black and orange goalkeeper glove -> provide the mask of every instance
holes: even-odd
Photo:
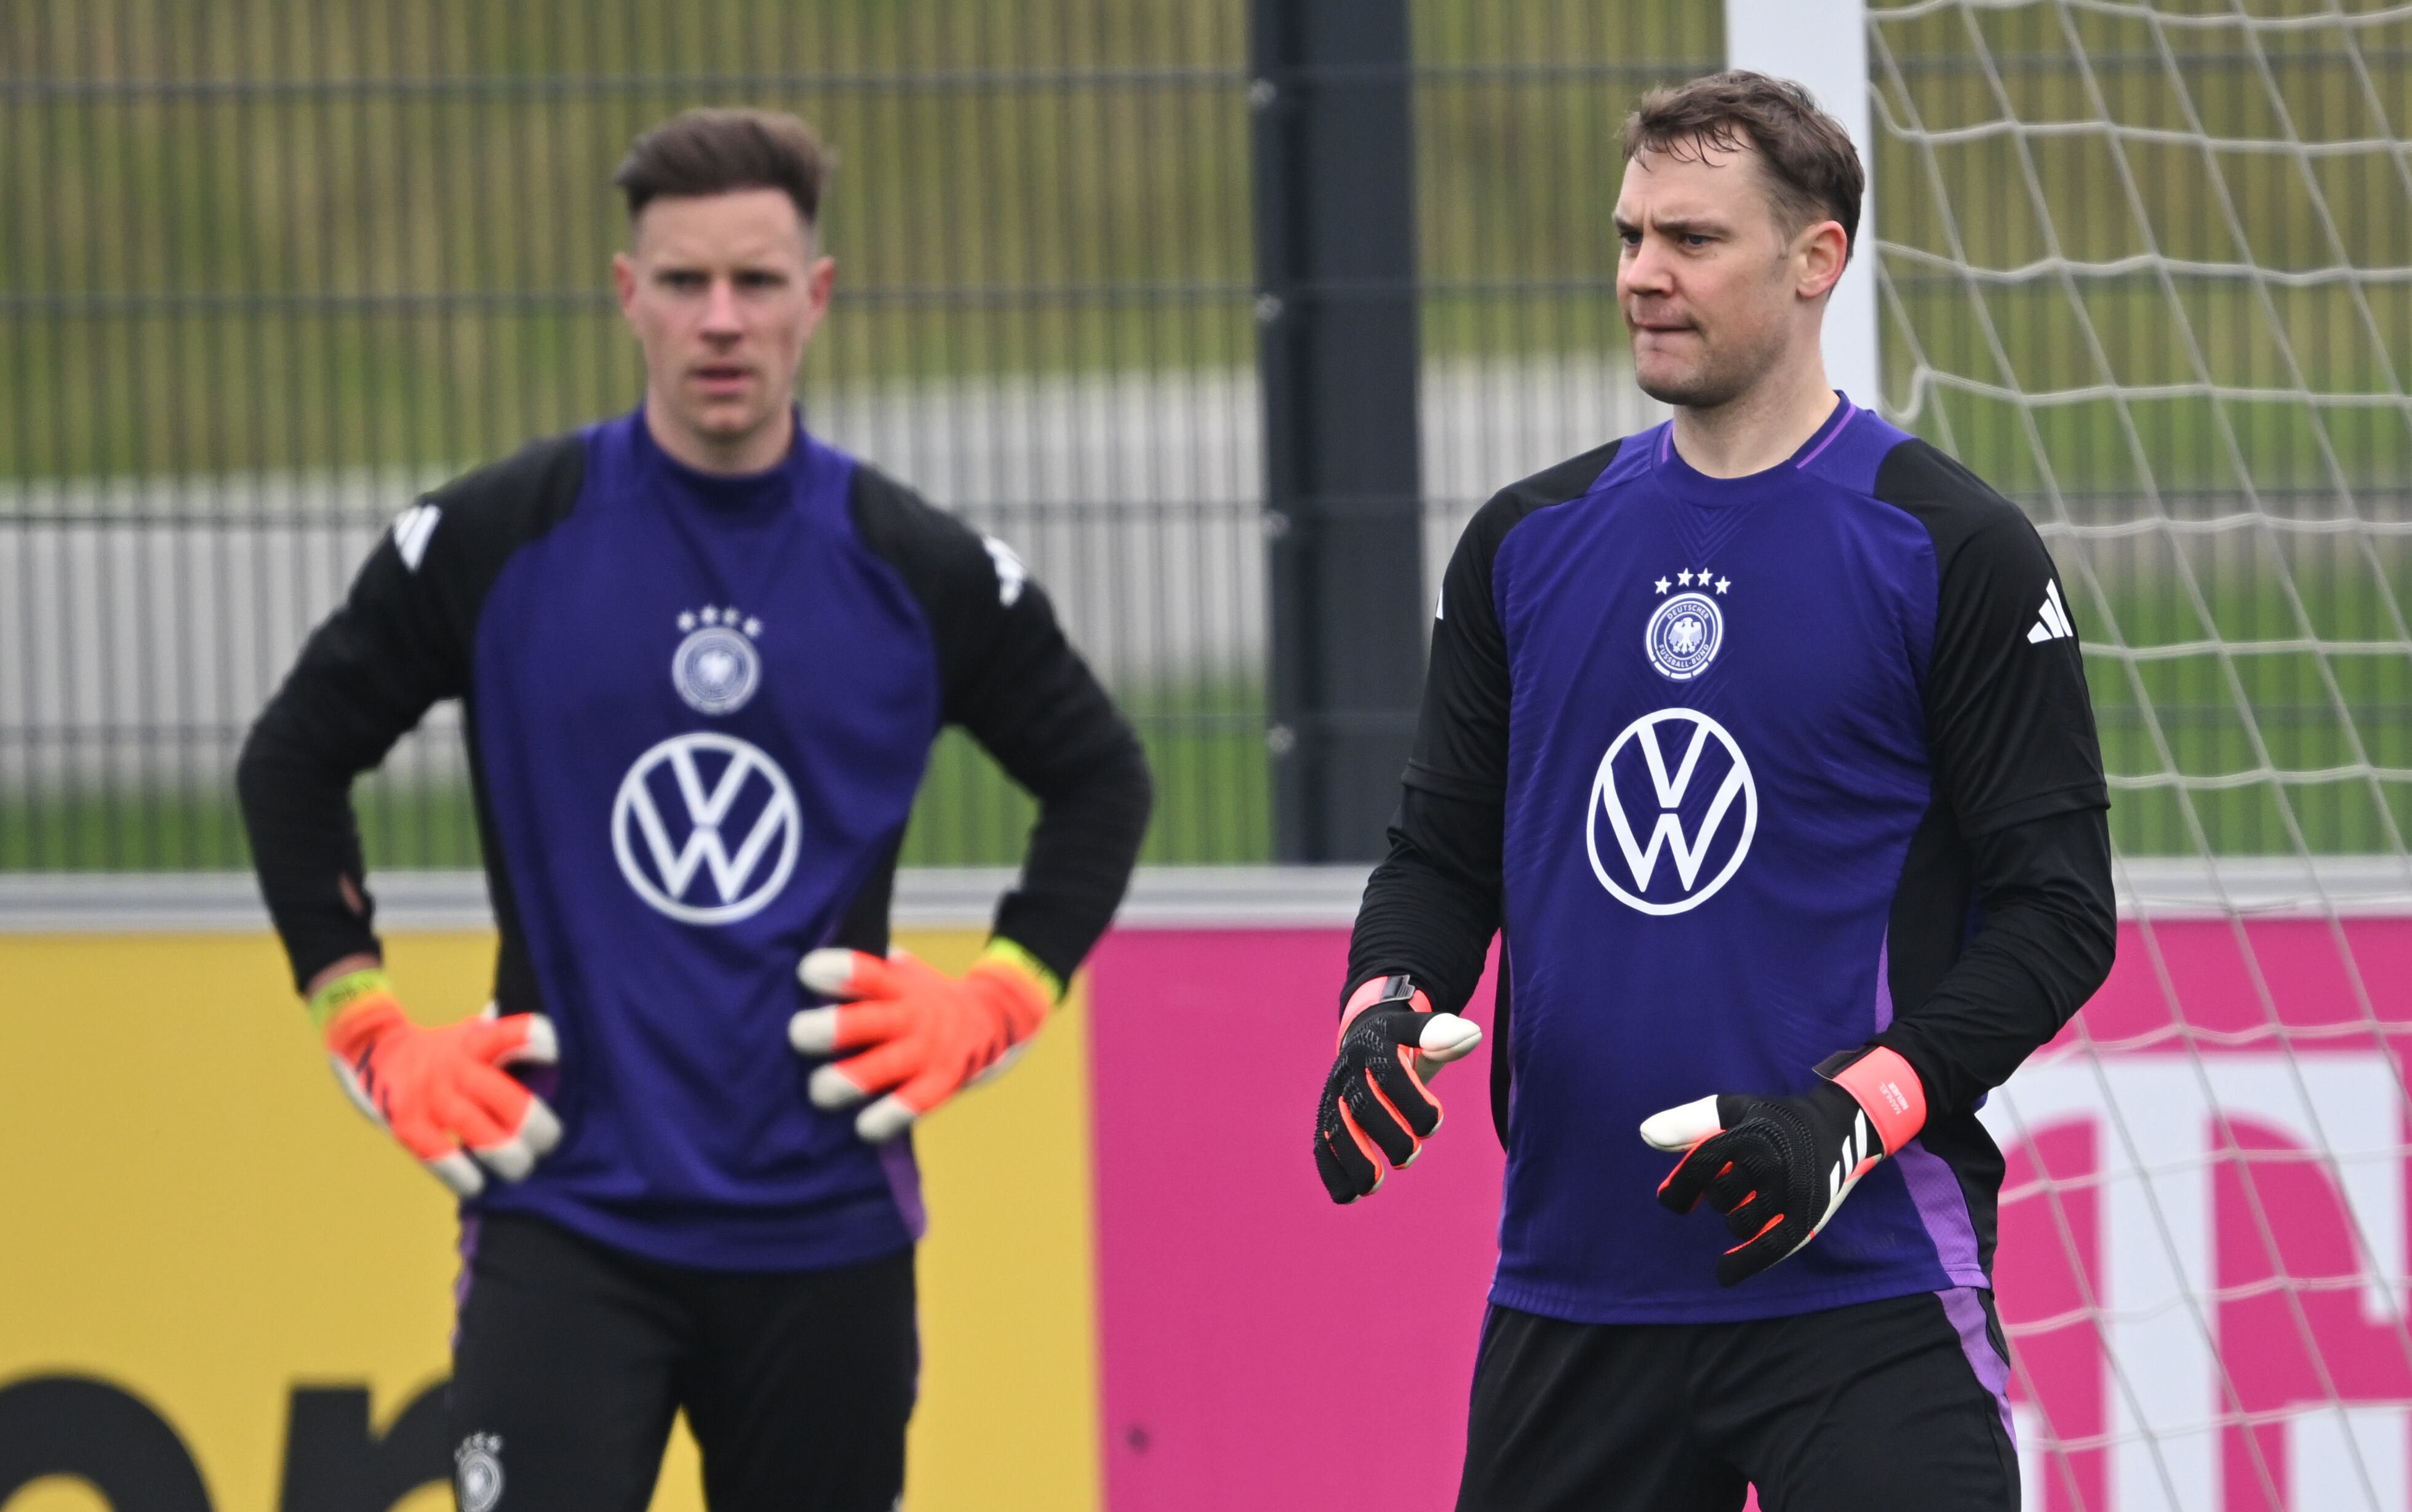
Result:
[[[1480,1043],[1480,1029],[1458,1015],[1434,1013],[1427,997],[1404,975],[1368,979],[1351,996],[1343,1015],[1334,1062],[1327,1077],[1316,1117],[1314,1152],[1317,1170],[1334,1202],[1346,1204],[1378,1190],[1388,1167],[1405,1168],[1441,1124],[1441,1106],[1425,1086],[1425,1074],[1473,1050]]]
[[[1928,1112],[1922,1084],[1905,1058],[1886,1048],[1835,1055],[1816,1068],[1821,1082],[1806,1095],[1776,1097],[1728,1094],[1709,1096],[1655,1114],[1641,1124],[1641,1137],[1656,1149],[1684,1153],[1657,1191],[1660,1203],[1679,1214],[1692,1211],[1705,1196],[1739,1242],[1724,1254],[1715,1271],[1720,1284],[1730,1287],[1789,1256],[1816,1237],[1862,1176],[1918,1135]]]

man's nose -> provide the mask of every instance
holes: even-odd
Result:
[[[1645,237],[1630,257],[1621,264],[1618,282],[1627,290],[1644,293],[1664,293],[1671,287],[1668,260],[1651,238]]]
[[[732,280],[716,279],[712,282],[707,299],[702,326],[704,334],[720,337],[732,337],[742,334],[743,326],[739,316],[738,303]]]

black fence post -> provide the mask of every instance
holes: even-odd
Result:
[[[1272,644],[1270,745],[1277,857],[1288,862],[1377,859],[1410,742],[1422,669],[1426,609],[1422,574],[1408,20],[1405,0],[1251,0],[1249,38],[1259,357],[1264,400]]]

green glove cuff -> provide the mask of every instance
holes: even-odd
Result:
[[[359,999],[375,994],[392,995],[392,987],[387,973],[380,967],[365,967],[343,975],[322,987],[307,999],[307,1011],[315,1027],[322,1034],[336,1016]]]
[[[978,959],[983,962],[994,961],[1007,965],[1033,978],[1047,993],[1051,1004],[1061,1004],[1066,990],[1065,982],[1030,952],[1016,942],[1002,936],[991,938]]]

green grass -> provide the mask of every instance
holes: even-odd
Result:
[[[161,0],[99,7],[49,0],[0,11],[0,71],[24,82],[0,136],[0,288],[9,291],[10,358],[0,365],[0,477],[463,463],[626,404],[638,371],[602,276],[623,231],[607,179],[634,129],[699,99],[751,99],[806,111],[843,153],[824,222],[839,269],[839,309],[804,372],[807,393],[951,375],[1246,367],[1256,357],[1244,7],[1231,0],[726,0],[667,9],[635,0],[553,0],[488,8],[461,0],[374,0],[350,7],[237,0],[207,12]],[[1414,19],[1418,252],[1430,355],[1550,355],[1622,347],[1610,301],[1619,123],[1633,95],[1723,55],[1717,7],[1418,0]],[[2220,154],[2158,142],[1982,138],[1931,147],[1888,135],[1875,152],[1875,196],[1885,242],[2008,269],[2052,254],[2102,261],[2140,253],[2279,269],[2412,264],[2412,206],[2387,154]],[[2111,381],[2378,393],[2412,369],[2412,289],[2378,283],[2257,292],[2244,280],[2051,280],[1974,290],[1942,271],[1893,257],[1886,337],[1892,398],[1908,396],[1914,362],[2032,393]],[[2182,489],[2403,478],[2412,442],[2400,412],[2168,401],[2043,411],[2032,442],[2015,407],[1967,395],[1934,395],[1919,421],[2008,491]],[[1888,22],[1875,76],[1888,120],[1943,131],[2001,116],[2066,122],[2099,110],[2057,16],[2038,10]],[[2108,111],[2138,126],[2277,139],[2283,125],[2227,30],[2170,33],[2184,92],[2153,62],[2155,38],[2116,17],[2073,17]],[[2315,140],[2387,135],[2328,30],[2259,38],[2293,129]],[[2379,110],[2412,117],[2412,52],[2379,49],[2366,58]]]
[[[453,467],[625,406],[640,390],[636,354],[609,295],[606,266],[625,237],[610,174],[635,133],[683,105],[744,101],[801,111],[840,154],[821,228],[841,271],[834,316],[805,363],[806,394],[900,381],[1044,373],[1251,367],[1257,340],[1245,7],[1235,0],[548,0],[496,7],[457,0],[229,0],[218,6],[36,0],[0,10],[0,85],[14,86],[0,136],[0,286],[7,350],[0,368],[0,477],[302,469],[366,463]],[[1638,88],[1696,71],[1722,51],[1715,7],[1603,7],[1595,0],[1419,0],[1413,9],[1423,272],[1440,284],[1489,288],[1479,319],[1435,318],[1430,349],[1490,353],[1585,339],[1511,283],[1597,284],[1611,267],[1616,123]]]
[[[1166,714],[1137,699],[1129,709],[1147,746],[1156,786],[1156,809],[1141,859],[1152,864],[1262,863],[1272,851],[1268,771],[1261,714],[1245,707],[1245,685],[1205,690],[1187,710]],[[59,871],[199,871],[248,869],[251,860],[231,791],[81,791],[36,800],[0,799],[0,873]],[[903,863],[917,866],[1000,866],[1019,864],[1037,807],[967,737],[950,729],[936,746],[906,837]],[[354,800],[371,869],[475,868],[480,859],[474,814],[465,782],[371,775],[356,785]]]
[[[2168,543],[2147,537],[2056,545],[2081,633],[2090,643],[2089,672],[2108,771],[2122,775],[2184,774],[2215,776],[2258,771],[2267,759],[2281,771],[2320,771],[2358,765],[2412,771],[2412,649],[2328,655],[2293,651],[2219,657],[2206,652],[2127,664],[2103,652],[2114,622],[2120,642],[2134,648],[2177,647],[2215,639],[2233,648],[2288,639],[2402,645],[2393,609],[2412,604],[2412,551],[2401,537],[2375,541],[2375,566],[2347,536],[2292,537],[2282,565],[2258,531],[2192,538],[2182,560]],[[2412,784],[2356,777],[2312,784],[2257,783],[2228,790],[2133,789],[2114,794],[2113,839],[2130,854],[2191,854],[2197,850],[2187,802],[2215,852],[2239,855],[2287,853],[2296,845],[2287,817],[2316,853],[2392,851],[2412,829]],[[2209,611],[2198,609],[2179,568],[2193,570]],[[2301,613],[2284,589],[2289,582],[2301,598]]]
[[[1256,353],[1244,7],[1236,0],[555,0],[491,7],[465,0],[223,0],[35,1],[1,8],[0,479],[280,472],[367,463],[440,473],[629,404],[640,374],[602,278],[624,232],[607,178],[633,132],[684,104],[739,99],[802,110],[842,154],[822,228],[841,266],[840,304],[806,363],[805,392],[967,377],[1248,368]],[[2385,154],[2298,158],[2081,136],[1917,143],[1881,130],[2092,118],[2101,102],[2122,123],[2245,139],[2368,139],[2412,113],[2412,26],[2361,32],[2376,113],[2331,28],[2259,35],[2253,58],[2231,27],[2154,32],[2127,19],[2037,7],[1884,22],[1873,63],[1881,98],[1874,194],[1887,242],[1996,268],[2138,255],[2293,270],[2412,266],[2412,203]],[[1610,281],[1619,119],[1640,88],[1706,67],[1725,51],[1720,7],[1567,0],[1414,0],[1416,193],[1424,352],[1504,358],[1622,350]],[[2031,394],[2110,383],[2384,394],[2412,374],[2412,287],[2384,282],[2257,291],[2246,280],[2122,277],[1978,286],[1910,256],[1890,257],[1883,343],[1890,398],[1910,396],[1914,364]],[[2399,409],[2181,397],[2033,406],[1935,389],[1910,422],[2039,515],[2056,492],[2084,513],[2143,497],[2349,489],[2371,510],[2402,509],[2412,431]],[[2247,658],[2240,696],[2213,657],[2090,667],[2110,770],[2128,776],[2177,770],[2229,774],[2258,762],[2246,712],[2283,769],[2346,765],[2348,719],[2378,766],[2412,767],[2412,679],[2401,655],[2338,658],[2333,694],[2304,654]],[[1271,853],[1260,689],[1170,689],[1133,703],[1159,777],[1151,861],[1251,861]],[[224,794],[154,790],[0,800],[0,870],[241,866],[241,830]],[[2127,645],[2282,639],[2300,633],[2250,537],[2202,546],[2209,624],[2187,603],[2167,542],[2089,545],[2100,595],[2068,572],[2079,625],[2097,644],[2114,618]],[[2113,830],[2131,854],[2191,852],[2198,822],[2218,851],[2287,849],[2288,810],[2316,850],[2370,850],[2408,819],[2405,784],[2340,783],[2195,793],[2122,790]],[[1031,806],[963,740],[941,743],[906,843],[913,864],[1008,864],[1020,856]],[[366,784],[361,820],[376,865],[469,865],[476,835],[457,782]],[[2333,552],[2291,563],[2322,638],[2393,640],[2376,584],[2412,602],[2401,541],[2377,567]]]
[[[2163,741],[2182,774],[2216,776],[2257,770],[2256,734],[2281,771],[2317,771],[2357,761],[2347,722],[2370,765],[2412,770],[2412,653],[2331,656],[2333,697],[2314,656],[2299,653],[2236,657],[2234,677],[2210,653],[2127,665],[2097,652],[2088,662],[2107,771],[2118,778],[2163,774]],[[1248,684],[1210,684],[1128,701],[1156,777],[1157,805],[1142,859],[1150,864],[1256,864],[1272,859],[1271,804],[1259,693]],[[2197,855],[2196,825],[2217,855],[2292,854],[2297,831],[2316,854],[2389,851],[2412,831],[2412,784],[2354,778],[2310,784],[2272,784],[2184,794],[2167,786],[2113,791],[2113,842],[2128,856]],[[35,800],[0,800],[0,872],[239,870],[250,864],[229,793],[84,792]],[[966,737],[950,730],[937,745],[908,831],[903,860],[914,866],[1010,865],[1020,861],[1036,808]],[[465,786],[455,781],[412,782],[399,776],[365,778],[355,794],[367,852],[375,868],[454,868],[478,864],[477,839]],[[2104,640],[2106,601],[2129,646],[2165,646],[2199,638],[2199,621],[2177,584],[2110,557],[2094,564],[2105,594],[2095,597],[2063,545],[2061,555],[2081,632],[2098,647]],[[2212,627],[2232,643],[2290,638],[2292,615],[2270,576],[2247,581],[2232,571],[2213,583]],[[2297,564],[2314,589],[2313,629],[2327,639],[2385,639],[2384,605],[2370,576],[2322,582],[2312,563]],[[2412,599],[2412,575],[2401,551],[2390,564],[2399,598]]]
[[[229,0],[216,7],[38,0],[0,10],[0,80],[13,88],[1,142],[0,478],[403,465],[446,470],[624,406],[639,391],[637,359],[605,291],[604,266],[624,234],[607,179],[633,132],[682,104],[741,98],[803,110],[842,153],[823,228],[841,267],[840,307],[806,363],[807,394],[890,382],[1051,373],[1248,367],[1256,354],[1245,22],[1239,0],[566,0],[494,7],[459,0]],[[1419,0],[1411,7],[1424,350],[1437,357],[1616,351],[1624,340],[1610,300],[1620,117],[1640,88],[1712,66],[1725,47],[1716,6]],[[1882,136],[1873,169],[1880,233],[1891,243],[2008,269],[2056,253],[2096,262],[2140,254],[2287,269],[2412,265],[2412,206],[2387,154],[2221,154],[2094,136],[1922,143]],[[2242,280],[2108,279],[1970,289],[1950,273],[1894,257],[1885,340],[1892,397],[1907,397],[1918,353],[1938,371],[2034,392],[2117,381],[2381,393],[2412,370],[2412,288],[2382,283],[2257,292]],[[1885,22],[1875,74],[1887,122],[1938,131],[1996,120],[2116,119],[2149,127],[2271,139],[2285,130],[2239,37],[2225,28],[2171,32],[2179,88],[2146,29],[2111,16],[2073,17],[2086,66],[2045,7]],[[2412,471],[2412,431],[2400,412],[2172,400],[2043,409],[2030,439],[2017,406],[1949,392],[1927,398],[1917,422],[2010,493],[2169,490],[2385,484]],[[2292,128],[2311,140],[2387,135],[2330,31],[2259,38]],[[2412,119],[2412,50],[2364,41],[2378,111]],[[2024,189],[2029,167],[2050,190],[2040,210]]]

